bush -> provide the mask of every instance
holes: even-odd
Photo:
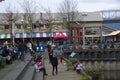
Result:
[[[91,76],[92,78],[92,80],[97,80],[95,79],[99,80],[100,77],[103,73],[103,68],[101,67],[99,68],[90,68],[85,70],[87,71],[85,71],[87,75]]]
[[[5,61],[5,58],[0,55],[0,63],[1,63]]]
[[[81,80],[90,80],[88,76],[82,76]]]
[[[72,64],[73,65],[77,63],[78,59],[76,58],[71,58],[69,59]]]
[[[5,65],[5,58],[0,55],[0,69],[4,67]]]

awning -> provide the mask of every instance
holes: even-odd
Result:
[[[108,36],[114,36],[120,33],[120,29],[119,31],[114,31],[107,35]]]
[[[0,34],[0,39],[9,38],[11,38],[10,34]]]
[[[0,34],[0,39],[2,39],[11,38],[10,34],[5,33],[7,34]]]
[[[39,33],[33,33],[32,36],[34,38],[42,38],[51,37],[52,34],[52,38],[53,37],[55,36],[59,33],[57,32],[53,32],[51,35],[50,33],[46,32],[47,33],[41,32]],[[15,38],[24,38],[22,37],[27,38],[31,38],[31,34],[28,33],[23,35],[22,33],[18,33],[20,34],[15,34]],[[63,32],[63,34],[68,36],[68,33],[67,32]]]

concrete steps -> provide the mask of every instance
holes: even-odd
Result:
[[[10,65],[6,67],[2,70],[0,72],[0,80],[19,80],[18,77],[22,72],[27,65],[28,65],[31,60],[31,58],[30,54],[26,54],[25,61],[25,62],[18,61],[13,63],[13,64]]]

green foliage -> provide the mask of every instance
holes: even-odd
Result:
[[[1,56],[0,57],[0,69],[4,67],[5,63],[5,58]]]
[[[5,60],[5,58],[1,56],[0,57],[0,62],[4,62]]]
[[[95,68],[89,68],[85,70],[86,74],[92,77],[93,78],[99,78],[103,73],[103,68],[102,67],[98,68],[94,67]]]
[[[90,80],[88,76],[82,76],[81,80]]]
[[[67,63],[68,68],[70,66],[72,66],[72,64],[68,62]]]
[[[77,63],[78,59],[76,58],[71,58],[69,59],[72,64],[73,65]]]

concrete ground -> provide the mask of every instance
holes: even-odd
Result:
[[[63,64],[66,64],[64,60],[62,64],[60,62],[58,65],[58,74],[56,75],[57,74],[53,75],[52,74],[52,66],[50,62],[49,63],[48,54],[46,53],[44,54],[45,58],[44,60],[45,64],[46,71],[48,74],[48,76],[45,76],[45,80],[80,80],[81,76],[82,75],[78,74],[73,70],[67,70],[67,69],[66,65]]]

